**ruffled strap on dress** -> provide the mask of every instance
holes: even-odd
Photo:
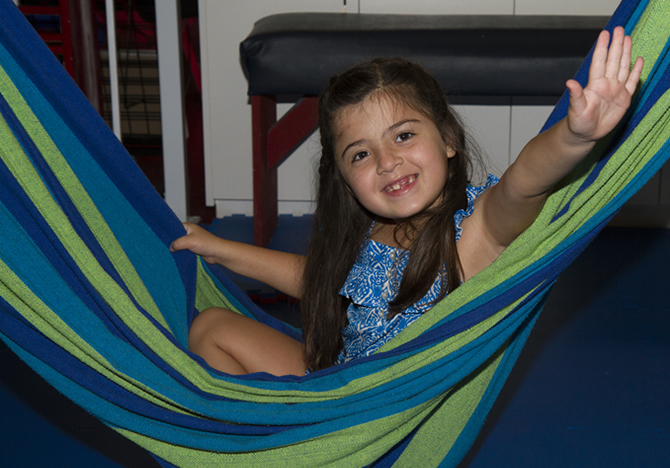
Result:
[[[454,217],[456,232],[455,238],[457,242],[460,239],[462,232],[461,224],[463,220],[471,215],[474,209],[474,201],[486,190],[499,182],[499,178],[489,173],[485,185],[475,187],[469,184],[466,190],[467,198],[467,208],[458,210],[455,214]]]

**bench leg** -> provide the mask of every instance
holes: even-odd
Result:
[[[277,204],[277,168],[270,165],[269,158],[269,147],[268,143],[269,131],[276,122],[276,98],[272,96],[257,96],[251,96],[252,112],[253,166],[254,227],[254,244],[261,246],[268,245],[276,227],[278,211]]]
[[[253,148],[254,244],[267,247],[277,225],[278,206],[277,181],[277,167],[316,129],[318,117],[318,99],[314,97],[303,97],[277,122],[276,117],[276,100],[275,96],[257,95],[251,97],[252,108]]]

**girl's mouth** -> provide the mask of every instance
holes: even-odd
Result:
[[[417,176],[414,174],[404,178],[394,182],[394,183],[390,184],[383,189],[387,193],[391,193],[404,188],[411,184],[415,181]]]

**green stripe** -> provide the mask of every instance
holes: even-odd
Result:
[[[432,467],[437,467],[453,447],[484,395],[496,370],[504,354],[501,350],[468,378],[454,388],[452,392],[444,396],[441,404],[419,429],[394,466],[399,468]]]

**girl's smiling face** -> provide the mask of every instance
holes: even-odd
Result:
[[[438,129],[431,119],[406,105],[398,102],[383,93],[376,93],[360,104],[347,107],[341,110],[335,122],[336,138],[335,152],[339,168],[352,193],[365,208],[379,217],[391,220],[401,220],[419,213],[433,206],[439,199],[447,179],[448,159],[455,155],[455,151],[445,143]]]

